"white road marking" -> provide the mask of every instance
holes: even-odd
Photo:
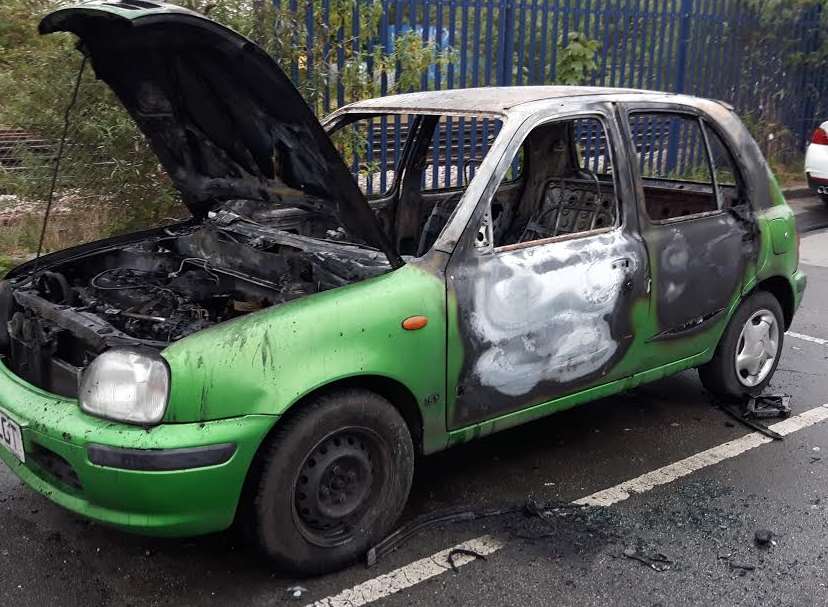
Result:
[[[485,534],[419,560],[345,590],[334,596],[325,598],[305,607],[360,607],[391,595],[449,571],[448,554],[456,548],[470,549],[483,555],[489,555],[503,548],[505,542]],[[734,457],[762,445],[774,441],[770,437],[754,432],[657,469],[625,482],[574,501],[573,504],[606,507],[627,499],[634,494],[642,494],[657,486],[667,484],[704,468]],[[828,419],[828,404],[824,404],[770,426],[772,430],[783,436],[811,426]],[[462,566],[474,560],[472,556],[458,555],[454,560],[456,566]]]
[[[703,468],[737,456],[759,446],[773,441],[773,439],[758,432],[754,432],[650,472],[610,488],[597,492],[573,502],[576,504],[594,506],[608,506],[627,499],[633,494],[645,493],[657,486],[669,483]],[[801,414],[770,426],[771,429],[783,436],[828,419],[828,404],[808,410]]]
[[[333,596],[322,599],[312,604],[312,607],[360,607],[391,595],[451,570],[448,560],[449,553],[456,549],[464,549],[473,551],[485,556],[493,553],[502,548],[505,543],[487,535],[472,539],[404,566],[391,572],[369,580]],[[459,567],[473,561],[475,557],[467,555],[456,555],[453,559],[455,566]]]
[[[828,344],[828,339],[819,338],[793,332],[788,331],[785,335],[798,339],[815,343],[820,345],[824,345]]]

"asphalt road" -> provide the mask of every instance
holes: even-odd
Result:
[[[789,433],[784,440],[759,444],[748,430],[712,407],[694,372],[686,372],[619,397],[606,399],[425,459],[419,468],[406,518],[442,509],[525,504],[529,496],[542,501],[567,503],[667,466],[634,485],[641,492],[615,493],[612,506],[581,509],[560,508],[545,519],[518,514],[440,527],[419,534],[370,570],[358,565],[335,575],[300,581],[280,577],[240,545],[232,533],[184,541],[155,540],[128,535],[79,519],[30,491],[0,465],[0,605],[32,606],[143,605],[304,605],[321,599],[324,605],[349,604],[328,599],[355,587],[346,597],[353,604],[612,605],[828,605],[828,419]],[[828,318],[828,231],[813,231],[802,237],[802,261],[810,279],[805,301],[784,344],[784,354],[771,388],[791,394],[795,420],[809,420],[828,399]],[[452,572],[441,550],[469,542],[492,550],[485,560],[474,560]],[[828,211],[818,200],[794,200],[800,227],[828,224]],[[760,529],[772,530],[774,544],[759,548],[754,535]],[[624,555],[664,556],[654,567]],[[292,599],[286,589],[298,583],[307,589],[299,599]],[[711,448],[703,457],[674,464]]]

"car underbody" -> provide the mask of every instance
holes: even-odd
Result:
[[[235,211],[226,208],[212,214],[208,220],[188,222],[121,246],[108,246],[47,267],[2,286],[0,305],[3,326],[8,322],[7,340],[11,370],[36,386],[64,396],[76,396],[79,373],[101,352],[115,346],[135,346],[159,349],[214,324],[386,272],[390,267],[384,256],[375,250],[343,242],[344,233],[326,224],[325,219],[281,222],[271,210],[266,224],[237,213],[238,207],[250,212],[251,203],[238,203]]]

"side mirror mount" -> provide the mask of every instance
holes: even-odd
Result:
[[[490,210],[487,210],[484,216],[474,241],[474,246],[476,250],[483,251],[490,249],[493,241],[492,226]]]

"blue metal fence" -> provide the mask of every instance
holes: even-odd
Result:
[[[557,56],[573,31],[600,42],[595,71],[587,79],[590,84],[681,92],[720,99],[734,105],[759,133],[785,131],[792,145],[801,149],[814,126],[828,114],[826,73],[812,71],[796,59],[820,46],[821,3],[815,2],[792,15],[782,15],[775,20],[757,12],[755,4],[745,0],[364,0],[354,3],[350,23],[331,31],[331,16],[336,0],[272,0],[282,14],[291,10],[304,32],[293,31],[291,44],[306,45],[307,52],[291,60],[289,74],[299,84],[322,72],[329,75],[317,95],[319,110],[326,112],[348,101],[341,80],[334,77],[346,68],[346,48],[362,50],[366,71],[374,71],[373,49],[379,47],[390,53],[397,35],[412,31],[441,50],[452,49],[451,61],[424,69],[418,89],[445,89],[494,85],[524,85],[556,82]],[[360,11],[367,11],[378,2],[382,5],[378,26],[368,40],[360,28]],[[314,53],[314,43],[326,34],[336,48],[333,53],[326,41],[321,53]],[[382,77],[378,93],[389,93],[388,77]]]

